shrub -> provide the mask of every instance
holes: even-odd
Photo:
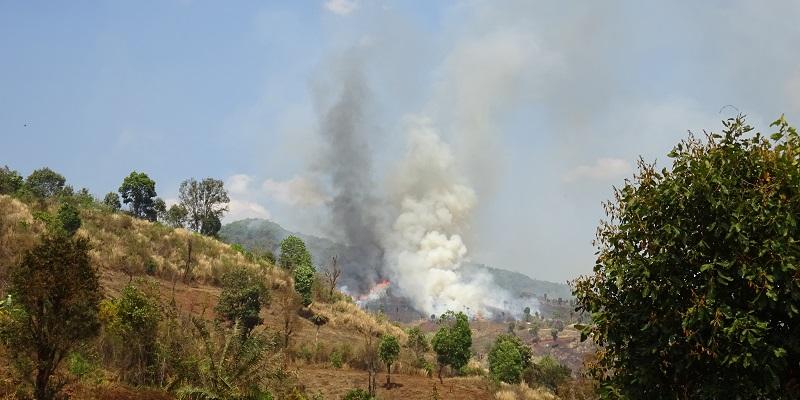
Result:
[[[68,235],[73,235],[80,227],[82,223],[79,213],[75,206],[67,203],[61,205],[59,209],[57,214],[57,218],[59,221],[62,228],[66,231]]]
[[[370,396],[369,393],[359,388],[355,388],[357,389],[352,389],[348,391],[342,399],[343,400],[374,400],[374,397]]]
[[[571,378],[571,370],[566,366],[560,363],[551,356],[547,355],[542,358],[525,371],[525,381],[532,385],[539,385],[544,386],[551,390],[556,390],[559,386]]]
[[[339,369],[343,366],[343,356],[341,351],[337,349],[335,349],[331,352],[330,356],[330,360],[331,364],[334,368]]]
[[[523,371],[531,365],[530,359],[532,354],[530,347],[522,343],[519,338],[513,335],[500,335],[496,339],[488,355],[490,373],[493,379],[502,382],[514,384],[519,383],[522,379]]]
[[[264,321],[259,315],[263,306],[267,304],[269,297],[267,289],[260,277],[245,268],[239,267],[224,274],[222,278],[222,291],[215,310],[222,319],[240,326],[243,335],[248,335],[253,328]]]

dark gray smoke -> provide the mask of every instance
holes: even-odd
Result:
[[[364,293],[380,279],[384,277],[383,270],[383,250],[380,240],[380,219],[377,212],[379,204],[374,192],[367,112],[369,93],[359,57],[347,57],[341,64],[329,89],[335,96],[332,104],[326,107],[323,103],[319,114],[319,131],[323,140],[321,172],[329,178],[333,195],[327,206],[331,212],[332,236],[348,245],[347,254],[340,254],[340,264],[344,270],[344,282],[353,292]],[[330,260],[318,260],[323,264]],[[326,94],[317,92],[318,97]]]

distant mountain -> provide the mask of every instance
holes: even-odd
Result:
[[[221,239],[229,243],[237,243],[249,250],[266,251],[271,251],[277,256],[279,252],[280,242],[291,234],[303,239],[317,266],[326,267],[333,256],[338,256],[339,262],[343,270],[342,284],[350,286],[358,282],[353,276],[362,273],[363,266],[359,266],[351,256],[354,252],[346,246],[325,238],[288,231],[275,222],[263,219],[245,219],[224,225],[219,234]],[[493,276],[494,280],[499,286],[508,290],[518,296],[541,296],[546,294],[548,298],[571,298],[571,293],[569,285],[534,279],[524,274],[475,263],[466,263],[461,267],[468,273],[474,273],[484,271]]]

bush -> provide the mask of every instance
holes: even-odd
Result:
[[[571,375],[571,370],[566,366],[560,363],[551,356],[548,355],[543,357],[529,368],[526,369],[524,374],[525,381],[531,385],[539,385],[544,386],[551,390],[555,391],[562,384],[570,379]]]
[[[357,389],[352,389],[346,393],[342,400],[374,400],[374,398],[368,394],[369,393],[359,388],[355,388]]]
[[[261,278],[249,270],[240,267],[225,273],[222,278],[222,291],[215,310],[222,319],[240,326],[243,335],[248,335],[254,327],[262,323],[263,319],[259,315],[262,308],[269,301],[269,293]]]
[[[61,205],[58,211],[57,216],[61,226],[69,235],[73,235],[80,227],[82,223],[79,213],[75,206],[67,203]]]
[[[331,352],[330,356],[330,360],[331,364],[334,368],[339,369],[343,366],[343,356],[341,351],[337,349],[335,349]]]

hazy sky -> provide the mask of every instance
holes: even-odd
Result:
[[[466,239],[472,259],[558,282],[592,271],[594,250],[591,243],[602,212],[601,203],[631,171],[638,156],[664,164],[669,148],[690,130],[719,129],[719,121],[741,109],[759,129],[784,112],[791,122],[800,124],[800,2],[711,1],[683,2],[427,1],[339,0],[270,2],[152,1],[0,1],[0,162],[27,174],[45,164],[65,175],[74,187],[87,187],[98,196],[117,189],[123,177],[135,168],[155,178],[160,196],[174,200],[181,179],[211,176],[226,180],[233,199],[228,221],[244,217],[268,217],[290,229],[319,234],[327,233],[324,203],[328,198],[315,161],[318,148],[317,109],[340,59],[357,53],[368,81],[370,138],[378,185],[404,150],[403,127],[409,115],[425,112],[442,129],[466,178],[476,190],[478,207]]]

